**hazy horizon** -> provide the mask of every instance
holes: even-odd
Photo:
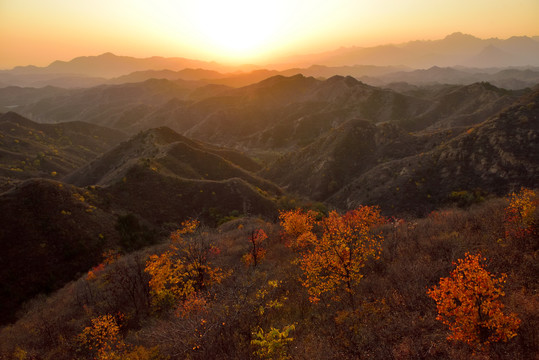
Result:
[[[113,3],[103,0],[84,3],[79,2],[21,0],[0,3],[0,39],[3,55],[0,59],[0,70],[27,65],[46,66],[56,60],[70,60],[79,56],[92,56],[110,52],[120,55],[144,58],[155,56],[187,58],[233,65],[250,64],[269,64],[287,56],[331,51],[341,47],[369,47],[378,45],[395,44],[418,40],[437,40],[455,32],[470,34],[481,39],[498,38],[503,39],[515,36],[537,36],[539,32],[536,16],[539,12],[539,2],[532,0],[521,0],[517,6],[512,2],[505,0],[494,3],[485,1],[456,1],[442,4],[417,0],[405,2],[393,0],[359,2],[347,0],[329,3],[320,1],[258,1],[232,0],[227,2],[206,0],[194,2],[162,0],[151,2],[119,0]]]

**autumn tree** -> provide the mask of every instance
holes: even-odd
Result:
[[[288,354],[288,347],[294,339],[290,333],[295,330],[295,326],[293,323],[292,325],[284,326],[282,330],[272,327],[267,332],[260,328],[255,332],[253,333],[254,339],[250,343],[256,347],[255,355],[260,359],[275,360],[287,360],[292,358]]]
[[[96,354],[96,358],[100,360],[119,359],[121,354],[126,350],[126,346],[120,334],[120,329],[119,322],[123,317],[122,313],[116,316],[107,314],[91,319],[91,325],[85,328],[79,336],[79,341],[91,351],[91,352]]]
[[[199,222],[195,220],[190,220],[183,223],[181,228],[170,235],[171,243],[168,250],[160,255],[152,255],[147,262],[145,271],[151,275],[151,279],[149,283],[154,306],[159,309],[177,305],[179,301],[191,299],[193,294],[198,294],[214,284],[222,281],[226,274],[222,269],[213,266],[210,260],[211,256],[216,254],[220,251],[209,242],[205,234],[196,233],[199,227]]]
[[[282,236],[292,248],[298,249],[308,245],[309,241],[308,240],[311,236],[316,220],[316,214],[312,211],[305,212],[299,208],[295,210],[285,211],[280,213],[279,217],[281,226],[283,229]]]
[[[249,253],[245,254],[242,259],[247,265],[253,265],[255,268],[259,263],[266,255],[266,249],[262,248],[262,244],[268,237],[263,229],[258,229],[252,231],[249,237],[250,247]]]
[[[363,206],[341,215],[334,210],[326,217],[317,222],[313,216],[296,211],[291,213],[281,213],[281,221],[285,234],[292,235],[296,238],[295,244],[299,250],[299,256],[297,262],[303,271],[302,284],[306,287],[313,302],[319,301],[321,296],[326,293],[332,294],[334,298],[338,297],[338,290],[343,289],[348,295],[352,306],[355,307],[353,289],[363,277],[362,270],[369,258],[375,259],[379,258],[383,237],[380,232],[374,230],[376,226],[386,221],[377,207]],[[295,226],[290,222],[294,222]]]
[[[513,239],[522,239],[531,234],[534,228],[535,216],[534,218],[535,212],[539,203],[538,196],[533,190],[523,188],[517,193],[513,193],[508,197],[509,203],[505,210],[505,217],[504,221],[506,238]]]
[[[491,343],[501,341],[505,342],[514,337],[519,326],[520,321],[515,314],[505,315],[503,311],[504,306],[499,299],[504,296],[503,285],[506,280],[506,273],[497,278],[483,268],[482,262],[486,260],[480,254],[472,255],[467,252],[464,259],[459,259],[449,277],[440,279],[440,284],[427,291],[428,295],[436,301],[438,314],[437,319],[449,327],[450,333],[448,339],[467,343],[476,351],[486,350]]]

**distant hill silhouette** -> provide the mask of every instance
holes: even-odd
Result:
[[[157,56],[146,58],[136,58],[128,56],[120,56],[110,53],[106,53],[96,56],[83,56],[75,58],[69,61],[55,61],[46,67],[24,66],[15,67],[11,72],[17,74],[60,74],[83,75],[94,77],[102,77],[109,78],[128,74],[136,71],[151,70],[159,70],[166,69],[176,71],[188,68],[204,68],[212,70],[222,69],[223,67],[213,62],[208,62],[177,57],[166,58]]]
[[[392,65],[402,65],[414,68],[426,68],[434,66],[446,67],[459,65],[473,67],[489,67],[494,64],[493,60],[484,56],[490,54],[495,56],[495,66],[539,66],[539,43],[535,38],[525,37],[512,37],[506,40],[497,38],[485,39],[480,39],[471,35],[457,32],[439,40],[419,41],[413,41],[401,44],[376,46],[372,47],[345,47],[332,51],[288,58],[282,60],[284,67],[303,67],[315,63],[329,66],[358,65],[370,65],[374,64],[383,66]]]
[[[534,86],[539,83],[539,68],[517,69],[512,69],[491,68],[487,69],[467,68],[441,68],[436,66],[424,70],[404,71],[392,73],[373,78],[359,78],[368,83],[374,83],[380,86],[387,86],[391,87],[391,83],[398,82],[403,82],[416,85],[449,84],[457,84],[468,85],[477,82],[489,82],[498,87],[516,90]]]
[[[55,61],[46,67],[22,66],[7,70],[0,71],[0,86],[10,85],[40,87],[50,85],[69,88],[91,87],[101,84],[117,84],[127,82],[139,82],[154,78],[177,80],[205,81],[228,86],[239,87],[255,83],[276,75],[290,76],[299,73],[309,76],[328,78],[335,75],[362,77],[364,81],[394,72],[430,68],[434,66],[443,67],[463,66],[470,68],[482,68],[539,67],[539,42],[536,37],[517,36],[506,39],[480,39],[471,35],[457,32],[439,40],[415,41],[399,44],[389,44],[371,47],[342,47],[336,50],[315,54],[309,54],[285,58],[274,64],[259,66],[231,67],[215,63],[176,57],[170,58],[159,57],[137,58],[106,53],[96,56],[81,56],[68,61]],[[462,76],[449,83],[466,84],[477,81],[491,81],[484,78],[467,79],[462,82]]]
[[[201,85],[186,81],[170,81],[162,79],[151,79],[140,83],[130,83],[115,85],[103,85],[87,89],[72,90],[51,98],[45,98],[24,107],[24,114],[39,121],[48,122],[60,122],[78,120],[99,124],[110,127],[127,128],[131,125],[130,116],[144,114],[149,112],[173,98],[182,99],[186,98],[191,91]]]

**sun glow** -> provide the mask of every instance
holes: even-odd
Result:
[[[281,9],[281,2],[261,2],[249,0],[230,0],[228,1],[200,1],[196,3],[193,13],[196,20],[194,24],[201,41],[212,47],[223,57],[233,59],[244,59],[258,56],[266,50],[270,44],[277,42],[282,33],[286,12]]]
[[[427,2],[423,0],[334,0],[113,0],[72,1],[60,0],[28,0],[0,1],[0,42],[1,46],[0,68],[29,64],[44,66],[57,59],[67,60],[82,55],[96,55],[107,52],[138,57],[161,56],[176,56],[239,65],[247,63],[267,64],[294,55],[329,51],[341,46],[368,46],[417,40],[439,39],[451,33],[459,31],[483,38],[496,37],[504,38],[516,35],[538,35],[537,17],[539,5],[538,0],[521,0],[518,7],[509,0],[490,1],[486,0],[456,0],[449,2]]]

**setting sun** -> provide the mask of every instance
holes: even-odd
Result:
[[[246,0],[236,0],[232,1],[222,2],[199,1],[194,6],[193,13],[196,27],[202,40],[231,59],[246,58],[253,57],[278,38],[280,29],[282,26],[284,13],[277,2],[271,3],[257,2]]]

